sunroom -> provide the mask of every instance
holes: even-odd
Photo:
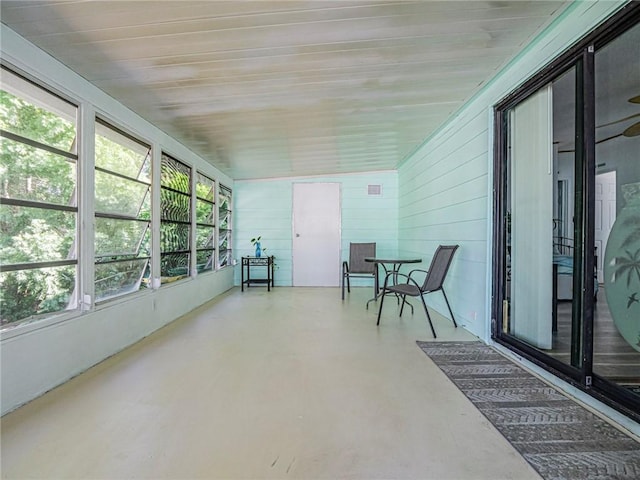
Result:
[[[640,405],[640,8],[636,2],[317,2],[2,2],[2,86],[1,241],[0,246],[2,415],[11,412],[231,289],[239,290],[241,257],[254,255],[250,239],[260,236],[267,255],[275,256],[275,288],[334,287],[339,304],[340,263],[348,257],[349,243],[375,241],[378,255],[417,257],[427,264],[439,244],[460,245],[446,282],[453,310],[462,329],[497,348],[637,433]],[[303,205],[311,199],[330,214],[332,228],[305,231]],[[448,306],[434,295],[428,307],[445,315]]]

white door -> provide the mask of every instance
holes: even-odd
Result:
[[[293,286],[338,286],[340,278],[341,219],[340,214],[340,183],[293,183]]]
[[[597,249],[597,276],[599,284],[604,282],[603,271],[603,261],[607,243],[607,240],[616,217],[616,171],[596,175],[595,206],[595,245]]]

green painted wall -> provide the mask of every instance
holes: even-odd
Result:
[[[266,248],[268,254],[275,255],[277,267],[274,283],[278,286],[292,286],[292,236],[293,184],[301,182],[336,183],[341,184],[342,260],[348,259],[349,243],[376,241],[378,254],[397,254],[398,201],[397,172],[373,172],[364,174],[355,174],[321,177],[305,177],[252,181],[236,181],[234,188],[234,257],[239,263],[241,255],[253,255],[254,251],[249,239],[262,235],[262,246]],[[368,196],[368,185],[382,185],[382,194],[378,196]],[[354,279],[352,285],[371,285],[371,281]],[[236,265],[235,284],[240,285],[240,266]]]

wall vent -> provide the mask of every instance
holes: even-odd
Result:
[[[368,195],[373,196],[381,196],[382,192],[382,185],[376,184],[369,184],[368,187]]]

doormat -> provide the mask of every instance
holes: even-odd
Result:
[[[481,342],[417,342],[417,344],[534,468],[545,479],[640,479],[640,444],[636,441],[528,372],[487,345]]]

